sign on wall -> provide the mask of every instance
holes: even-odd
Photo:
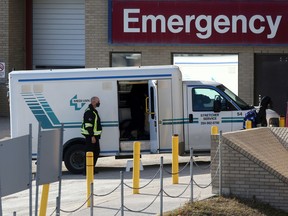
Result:
[[[133,0],[110,0],[109,9],[109,43],[139,43],[162,44],[205,44],[209,45],[214,44],[218,45],[233,44],[238,45],[247,44],[260,45],[283,44],[288,44],[288,2],[284,1],[217,1],[193,1],[175,0],[163,1],[141,0],[137,1]]]

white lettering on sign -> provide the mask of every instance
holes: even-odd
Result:
[[[269,39],[273,39],[276,35],[282,18],[283,17],[279,15],[274,18],[269,15],[264,16],[260,15],[254,15],[249,19],[244,15],[233,15],[229,17],[225,15],[219,15],[215,17],[208,15],[198,15],[200,16],[190,15],[183,16],[177,15],[172,15],[167,18],[163,15],[140,15],[140,9],[124,9],[124,14],[123,18],[124,26],[124,33],[145,33],[150,32],[155,33],[159,31],[162,33],[166,33],[166,31],[173,33],[179,33],[183,31],[186,33],[191,33],[191,27],[195,26],[196,32],[196,36],[201,39],[207,39],[211,37],[213,29],[220,34],[224,34],[230,31],[233,33],[238,33],[238,31],[243,34],[247,33],[248,29],[255,34],[262,34],[269,27],[269,33],[265,36]],[[156,24],[160,22],[160,30],[158,29]],[[152,27],[148,31],[148,24]],[[239,30],[238,26],[242,26],[241,30]],[[130,26],[133,25],[133,28]]]

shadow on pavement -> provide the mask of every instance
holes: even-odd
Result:
[[[94,175],[94,179],[103,179],[101,180],[110,179],[120,179],[120,173],[122,170],[124,179],[132,179],[133,172],[132,168],[129,172],[126,172],[126,168],[124,167],[97,167],[98,173]],[[160,174],[160,166],[158,165],[145,165],[143,171],[140,171],[140,178],[143,179],[150,179],[154,177],[156,174],[156,178],[159,178]],[[195,164],[193,167],[193,175],[198,175],[209,174],[210,172],[210,162],[204,161],[206,162],[197,162],[197,167]],[[69,171],[65,170],[62,173],[62,179],[84,179],[87,177],[82,174],[71,174]],[[188,176],[190,175],[190,163],[188,164],[184,163],[186,164],[180,164],[179,167],[179,177]],[[171,166],[170,164],[166,164],[162,167],[164,168],[163,175],[164,179],[172,176],[171,170]]]

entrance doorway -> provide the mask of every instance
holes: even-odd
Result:
[[[288,98],[287,82],[288,78],[288,54],[255,54],[255,77],[254,90],[255,88],[254,95],[254,103],[257,104],[259,103],[259,95],[264,96],[270,96],[272,100],[273,104],[273,110],[274,110],[284,117],[286,113],[286,109]]]

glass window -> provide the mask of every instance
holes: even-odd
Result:
[[[141,66],[141,53],[111,53],[111,67],[117,67],[134,66]]]
[[[241,108],[241,110],[248,110],[253,108],[254,107],[249,105],[240,98],[235,94],[223,85],[219,85],[218,87],[217,85],[217,88],[224,92]]]
[[[195,88],[193,89],[192,90],[192,103],[193,111],[213,111],[214,105],[214,101],[216,100],[220,100],[221,104],[221,111],[236,110],[236,108],[223,97],[220,93],[213,89],[207,88]]]

